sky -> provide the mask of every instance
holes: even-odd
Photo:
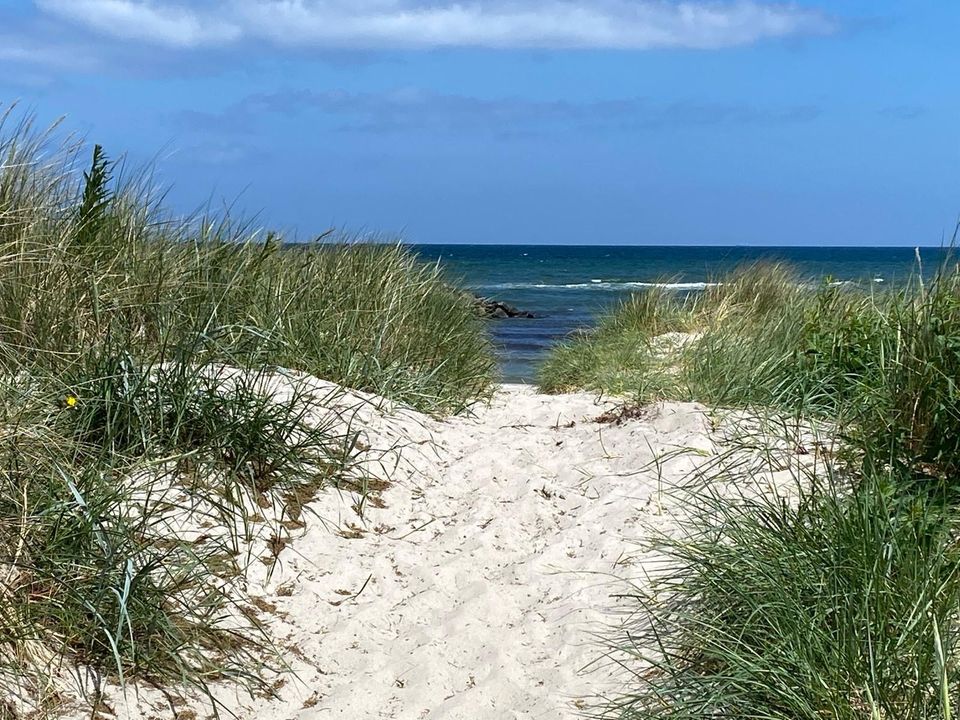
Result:
[[[35,114],[39,126],[54,122],[136,165],[151,164],[173,210],[187,214],[208,205],[305,241],[331,228],[413,242],[748,245],[936,245],[949,238],[960,214],[960,98],[955,83],[960,74],[960,3],[950,0],[852,0],[781,2],[758,0],[44,0],[0,0],[0,106]]]

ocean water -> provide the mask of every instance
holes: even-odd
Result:
[[[591,326],[598,314],[641,288],[653,283],[665,283],[678,292],[696,291],[710,281],[741,264],[765,260],[787,262],[796,268],[801,277],[817,283],[828,277],[834,282],[856,283],[865,286],[890,287],[907,281],[917,266],[914,248],[792,247],[703,247],[492,245],[416,245],[411,248],[425,260],[440,262],[451,280],[482,296],[496,299],[539,315],[536,319],[491,320],[491,331],[498,349],[504,382],[534,382],[537,368],[551,346],[578,328]],[[921,254],[924,275],[936,271],[946,252],[938,248],[923,248]]]

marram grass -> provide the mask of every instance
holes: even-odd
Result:
[[[264,692],[261,670],[272,654],[245,596],[244,573],[251,562],[275,562],[266,538],[302,526],[306,502],[330,484],[364,495],[368,484],[352,468],[357,434],[317,410],[336,399],[299,380],[303,372],[437,413],[456,412],[489,394],[495,367],[483,324],[466,296],[444,282],[439,267],[422,264],[401,247],[340,241],[291,246],[223,218],[176,219],[165,211],[148,174],[132,174],[103,151],[51,132],[35,132],[30,119],[12,109],[0,115],[0,716],[56,716],[63,673],[71,668],[86,679],[94,707],[102,684],[137,679],[156,685],[183,684],[207,693],[212,682],[229,681]]]
[[[957,512],[943,495],[919,497],[898,493],[906,479],[891,471],[866,477],[855,490],[828,477],[804,477],[797,501],[785,501],[769,492],[735,500],[704,487],[697,490],[695,516],[679,537],[662,537],[657,546],[667,563],[651,587],[633,594],[635,612],[610,639],[610,654],[627,673],[623,693],[595,706],[591,716],[614,720],[765,718],[783,720],[858,719],[947,720],[960,699],[960,674],[956,661],[960,599],[960,558],[956,544]]]
[[[951,718],[960,696],[957,657],[960,604],[960,554],[957,547],[960,453],[960,274],[946,266],[932,280],[883,294],[828,285],[804,286],[783,266],[759,266],[739,271],[701,294],[681,298],[660,293],[634,298],[601,322],[599,329],[559,348],[542,369],[545,389],[584,387],[633,395],[641,400],[694,399],[715,407],[737,407],[803,419],[825,418],[839,442],[839,454],[797,479],[795,502],[764,492],[734,497],[714,491],[712,482],[683,490],[683,504],[694,513],[678,536],[657,538],[654,545],[666,562],[651,587],[634,593],[634,613],[608,639],[609,655],[628,673],[621,693],[593,706],[591,716],[620,720],[729,718],[919,720]],[[708,479],[728,488],[751,479],[724,472]],[[659,339],[679,330],[685,341],[666,346]]]
[[[960,396],[956,380],[960,375],[960,274],[946,266],[930,281],[882,292],[801,283],[786,267],[761,265],[741,270],[700,294],[682,296],[656,291],[635,296],[602,320],[597,330],[577,336],[557,348],[541,368],[540,387],[547,392],[584,388],[634,396],[641,400],[671,399],[700,401],[714,406],[771,408],[840,420],[843,431],[868,443],[884,440],[894,461],[948,471],[960,464]],[[682,342],[663,343],[664,333],[683,332]]]
[[[181,342],[200,335],[216,340],[225,361],[254,365],[269,364],[300,370],[357,389],[375,392],[432,412],[458,411],[488,392],[495,374],[492,353],[481,320],[467,297],[444,282],[440,268],[419,262],[399,245],[348,242],[348,237],[290,247],[271,234],[263,235],[223,218],[175,219],[165,212],[147,176],[125,174],[97,148],[89,168],[78,178],[80,146],[57,144],[55,136],[35,133],[27,127],[11,126],[13,115],[0,122],[0,367],[12,372],[26,365],[59,371],[102,342],[122,345],[134,355],[153,352],[165,342]]]

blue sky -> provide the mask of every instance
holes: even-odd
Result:
[[[960,98],[955,91],[960,65],[955,36],[960,24],[960,3],[944,0],[773,3],[753,0],[172,0],[0,0],[0,103],[34,111],[44,124],[66,115],[66,127],[138,163],[156,160],[158,181],[171,187],[168,201],[184,213],[212,201],[304,239],[333,226],[424,242],[887,245],[938,244],[960,215]]]

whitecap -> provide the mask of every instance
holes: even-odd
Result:
[[[720,285],[722,283],[700,282],[680,282],[668,283],[637,281],[630,281],[616,282],[593,279],[589,282],[571,283],[503,283],[475,286],[475,289],[490,290],[545,289],[563,290],[568,289],[601,289],[614,291],[621,290],[655,288],[659,288],[671,290],[702,290]]]

